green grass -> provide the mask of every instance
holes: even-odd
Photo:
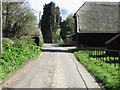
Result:
[[[23,67],[25,63],[31,60],[35,60],[39,55],[41,51],[41,47],[37,46],[34,42],[30,40],[26,41],[20,40],[14,41],[14,44],[12,45],[7,42],[3,41],[3,51],[0,61],[0,83],[4,83],[2,82],[9,74],[13,73],[18,70],[22,67]]]
[[[97,78],[98,82],[102,83],[105,87],[105,88],[110,89],[119,90],[120,86],[120,78],[118,74],[119,74],[119,70],[120,70],[118,63],[116,67],[113,65],[107,64],[109,63],[102,62],[99,60],[94,59],[96,58],[89,57],[88,52],[86,51],[76,51],[72,49],[69,51],[73,50],[72,51],[78,60],[79,61],[86,67],[87,67],[88,70]]]

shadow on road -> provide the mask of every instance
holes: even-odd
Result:
[[[56,52],[65,53],[69,53],[69,51],[68,50],[64,50],[54,49],[42,49],[43,52]]]

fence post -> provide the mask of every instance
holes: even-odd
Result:
[[[106,61],[108,61],[107,56],[108,58],[108,50],[106,49],[105,53],[106,51]]]
[[[119,59],[118,64],[119,64],[118,69],[119,70],[118,73],[118,80],[119,78],[118,82],[120,83],[120,52],[119,50],[118,61]]]
[[[114,55],[114,65],[116,68],[116,57]]]
[[[110,56],[111,52],[111,50],[109,55],[108,55],[110,64],[111,66],[111,54]],[[109,50],[108,51],[109,53]]]
[[[102,48],[101,50],[101,54],[100,52],[101,58],[100,56],[101,61],[105,62],[104,61],[103,50]]]
[[[99,49],[97,49],[97,58],[99,61]]]
[[[104,63],[105,53],[104,55],[104,50],[100,51],[103,52],[101,54],[103,55],[102,59]]]
[[[117,60],[116,62],[116,56],[114,54],[113,58],[114,56],[114,66],[116,67]],[[116,52],[116,51],[115,50],[115,52]]]
[[[97,49],[95,47],[95,56],[97,60]]]
[[[119,50],[118,60],[119,60],[118,62],[120,67],[120,51]]]
[[[95,48],[93,48],[93,58],[95,55]]]
[[[98,59],[101,60],[100,58],[101,52],[99,47],[98,52]]]
[[[2,0],[0,0],[0,57],[2,53]]]

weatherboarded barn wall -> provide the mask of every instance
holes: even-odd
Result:
[[[85,2],[78,10],[74,15],[75,20],[76,28],[75,32],[77,33],[76,36],[76,40],[77,46],[84,45],[89,46],[100,47],[104,47],[106,46],[105,43],[107,41],[119,33],[120,33],[120,27],[119,23],[120,19],[119,15],[120,13],[119,14],[120,9],[119,4],[118,2]]]
[[[109,40],[115,36],[116,36],[116,33],[78,33],[78,44],[79,46],[82,45],[93,47],[106,47],[106,46],[105,42]]]
[[[77,32],[84,33],[120,33],[119,29],[118,28],[118,2],[85,2],[82,7],[80,7],[78,11],[75,14],[76,19],[77,23]]]
[[[71,34],[73,35],[66,35],[65,42],[67,45],[76,45],[75,40],[75,34]]]

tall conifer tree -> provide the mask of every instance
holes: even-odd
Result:
[[[43,10],[44,10],[41,21],[41,29],[43,36],[44,42],[47,43],[51,43],[53,40],[53,35],[56,34],[58,27],[58,26],[60,22],[60,12],[59,7],[56,7],[54,2],[50,2],[49,4],[45,4]]]

